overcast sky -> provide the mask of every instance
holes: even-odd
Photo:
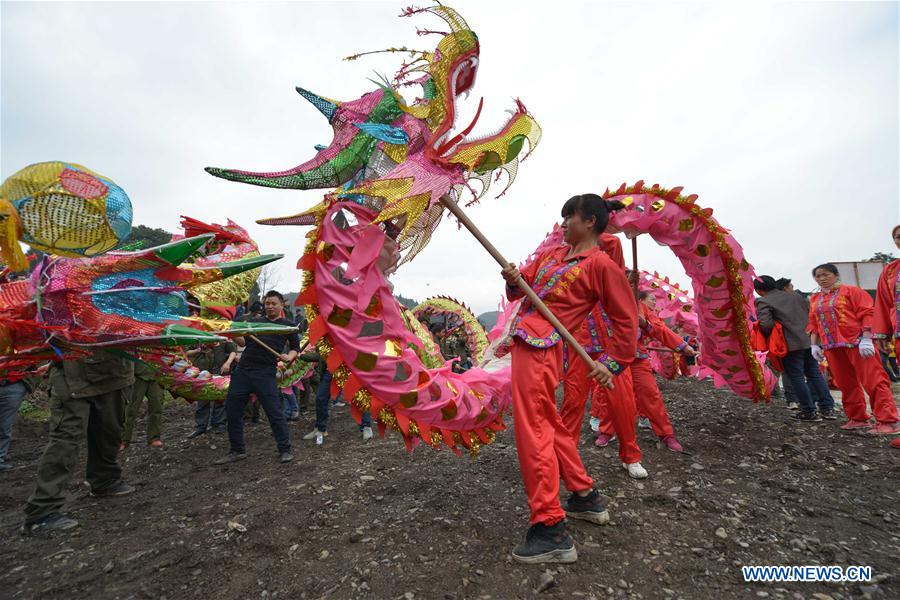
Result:
[[[802,290],[814,287],[808,269],[821,262],[858,260],[894,250],[889,231],[900,219],[898,179],[898,3],[674,3],[453,2],[482,42],[480,71],[463,120],[484,96],[485,107],[474,134],[494,131],[518,96],[543,126],[544,138],[505,197],[485,199],[469,213],[510,260],[522,260],[552,226],[566,197],[642,179],[694,193],[736,237],[758,273],[792,277]],[[442,22],[426,14],[409,20],[395,17],[409,2],[262,3],[2,3],[0,175],[4,178],[30,163],[51,160],[77,162],[113,179],[131,196],[137,223],[174,230],[181,214],[219,223],[229,216],[248,228],[265,252],[284,253],[278,272],[282,291],[297,291],[300,279],[295,267],[306,228],[259,226],[255,219],[296,213],[316,202],[321,193],[260,188],[216,179],[202,171],[207,166],[273,171],[294,166],[313,156],[313,146],[330,142],[330,129],[323,117],[294,92],[296,84],[337,99],[351,100],[373,89],[372,72],[394,73],[402,57],[387,54],[344,63],[344,55],[395,46],[431,49],[439,37],[417,37],[415,27],[441,29]],[[469,234],[446,219],[428,248],[394,277],[396,292],[420,300],[430,295],[452,294],[479,312],[493,310],[503,289],[497,267]],[[687,283],[685,273],[668,249],[640,237],[640,265]]]

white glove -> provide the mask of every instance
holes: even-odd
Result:
[[[864,337],[860,339],[858,347],[860,355],[864,358],[874,357],[877,353],[872,339]]]
[[[815,344],[810,347],[812,355],[816,361],[821,363],[825,360],[825,356],[824,352],[820,346]]]

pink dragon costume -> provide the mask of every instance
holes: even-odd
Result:
[[[680,188],[668,190],[655,185],[648,188],[640,181],[630,188],[624,184],[614,192],[605,191],[603,198],[622,201],[628,208],[611,214],[608,230],[625,233],[629,238],[646,232],[658,243],[669,247],[679,259],[691,279],[695,294],[692,299],[683,289],[646,273],[639,284],[657,297],[661,317],[671,319],[688,333],[700,339],[702,353],[692,374],[699,378],[711,377],[717,388],[726,385],[738,395],[757,401],[767,399],[775,383],[774,375],[764,364],[764,355],[753,352],[749,338],[750,316],[755,314],[752,299],[752,266],[744,259],[741,247],[730,233],[712,217],[712,210],[696,204],[697,195],[682,197]],[[502,359],[508,351],[509,322],[514,320],[519,305],[501,303],[499,321],[489,334],[491,344],[488,353],[491,360]],[[562,230],[557,224],[526,260],[525,265],[545,250],[563,244]],[[660,371],[666,372],[661,361],[673,358],[669,355],[660,359]]]
[[[659,316],[672,326],[676,326],[682,329],[691,336],[697,336],[699,332],[699,324],[698,317],[693,308],[695,300],[689,291],[681,288],[678,283],[671,282],[668,276],[663,277],[656,272],[640,271],[639,276],[639,290],[652,293],[656,300],[656,310]]]
[[[754,269],[743,257],[743,250],[731,234],[712,217],[712,209],[703,208],[696,204],[697,195],[683,196],[680,187],[668,190],[656,185],[646,188],[641,181],[632,186],[623,185],[614,192],[607,190],[602,197],[623,202],[628,207],[610,216],[610,228],[631,237],[646,232],[658,243],[669,247],[678,258],[691,280],[694,291],[693,311],[697,314],[701,352],[696,373],[700,377],[711,376],[716,386],[726,385],[738,395],[758,401],[768,399],[775,382],[774,374],[764,365],[764,355],[755,353],[750,344],[750,317],[754,315],[752,282]]]
[[[639,271],[639,290],[651,293],[656,300],[656,310],[659,316],[674,328],[678,328],[692,337],[696,338],[699,332],[697,315],[693,311],[693,298],[689,292],[680,288],[678,284],[670,281],[668,276],[662,277],[656,272]],[[651,349],[649,353],[652,368],[654,372],[666,379],[674,379],[678,373],[677,364],[677,355],[670,352],[655,351]]]
[[[404,18],[428,12],[444,20],[449,32],[419,32],[442,36],[434,51],[389,50],[410,55],[393,80],[356,100],[340,103],[297,88],[331,123],[335,138],[311,160],[286,171],[265,173],[209,168],[208,172],[222,178],[256,185],[294,189],[336,188],[314,207],[295,216],[259,221],[270,225],[313,225],[298,267],[305,272],[298,302],[306,306],[310,336],[333,374],[333,393],[342,388],[358,421],[363,410],[370,410],[382,434],[387,426],[400,432],[409,448],[420,441],[435,447],[465,448],[474,454],[504,427],[502,417],[511,400],[509,371],[487,372],[478,368],[454,375],[448,365],[430,369],[410,346],[423,347],[420,338],[410,331],[385,275],[412,258],[426,246],[443,213],[442,197],[458,203],[468,189],[477,201],[502,169],[512,182],[526,144],[532,150],[540,138],[540,128],[519,100],[509,120],[494,134],[481,139],[468,139],[475,122],[455,134],[458,98],[472,89],[479,64],[479,38],[452,8],[441,5],[403,11]],[[411,84],[421,86],[422,96],[409,104],[398,91]],[[473,178],[481,183],[478,195],[468,185]]]

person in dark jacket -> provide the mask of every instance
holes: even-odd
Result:
[[[0,472],[12,470],[12,464],[7,459],[12,437],[12,431],[18,412],[27,392],[26,384],[24,381],[4,379],[0,381]]]
[[[147,398],[147,417],[146,434],[148,446],[159,448],[163,445],[161,440],[163,415],[164,391],[162,387],[155,379],[155,373],[145,362],[139,361],[134,366],[135,383],[132,388],[132,395],[126,408],[126,414],[122,442],[120,446],[120,452],[131,444],[135,424],[140,413],[144,398]]]
[[[286,463],[292,460],[290,437],[277,385],[277,368],[279,362],[287,364],[296,359],[300,347],[298,334],[294,333],[286,336],[282,334],[263,334],[246,338],[236,336],[235,341],[238,346],[247,346],[232,374],[225,403],[230,450],[229,454],[215,462],[219,464],[232,463],[247,458],[244,436],[243,413],[251,393],[256,395],[258,402],[266,412],[278,449],[281,462]],[[264,302],[265,317],[250,319],[255,322],[265,322],[291,326],[294,324],[283,317],[284,299],[279,292],[272,290],[265,295]]]
[[[186,354],[197,368],[208,371],[213,375],[229,375],[237,356],[237,345],[230,341],[189,350]],[[216,433],[226,433],[226,419],[224,403],[208,402],[197,402],[195,413],[195,428],[188,436],[188,440],[204,434],[211,429]]]
[[[795,292],[781,290],[776,287],[776,282],[771,276],[761,276],[754,281],[754,288],[760,297],[756,302],[757,316],[761,331],[767,336],[771,334],[776,323],[781,323],[788,351],[782,360],[785,370],[784,375],[793,390],[800,405],[800,411],[793,416],[798,420],[811,422],[820,421],[824,418],[833,420],[837,418],[834,408],[834,402],[827,385],[810,350],[811,346],[810,338],[806,331],[809,318],[809,305],[807,300]],[[818,414],[815,408],[818,400]]]
[[[92,496],[103,497],[121,496],[132,493],[135,489],[121,480],[121,467],[117,460],[124,422],[126,405],[131,397],[134,380],[134,364],[131,360],[102,351],[83,359],[54,364],[50,369],[51,395],[51,411],[49,441],[39,461],[36,486],[24,509],[26,517],[22,532],[29,533],[45,530],[64,530],[79,526],[76,520],[59,512],[65,503],[66,490],[77,465],[80,442],[86,437],[87,454],[86,477]]]

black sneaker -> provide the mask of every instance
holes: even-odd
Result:
[[[200,436],[206,433],[206,429],[194,429],[187,437],[187,439],[192,439]]]
[[[214,461],[214,465],[222,465],[237,462],[243,460],[247,458],[247,454],[243,453],[229,452],[227,455]]]
[[[805,422],[820,422],[824,419],[815,411],[800,411],[793,414],[792,417],[795,420]]]
[[[135,488],[122,481],[119,481],[111,485],[101,489],[91,491],[91,496],[100,497],[112,497],[129,495],[135,491]]]
[[[820,410],[819,413],[823,419],[830,420],[837,420],[838,417],[836,411],[833,409],[829,409],[827,410]]]
[[[21,531],[25,535],[46,531],[65,531],[77,527],[79,524],[77,520],[57,512],[53,512],[39,519],[30,522],[26,521],[23,525]]]
[[[564,519],[555,525],[549,526],[539,523],[532,526],[528,529],[525,541],[513,550],[512,557],[519,562],[530,564],[545,563],[574,563],[577,559],[577,552],[572,539],[566,530]]]
[[[573,493],[569,497],[563,506],[567,516],[576,519],[584,520],[599,525],[606,525],[609,521],[609,514],[604,505],[597,490],[592,490],[587,496],[583,497]]]

